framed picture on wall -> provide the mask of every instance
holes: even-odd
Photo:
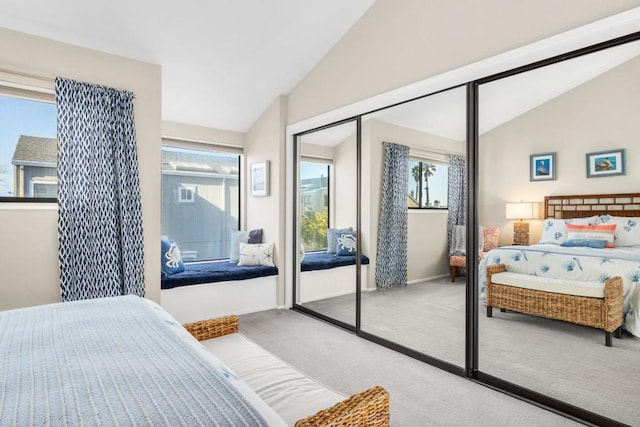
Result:
[[[530,155],[530,181],[537,181],[556,180],[556,152],[552,153],[547,153]]]
[[[587,173],[587,178],[612,176],[625,174],[625,149],[617,149],[608,151],[589,153],[586,154]]]
[[[269,196],[269,161],[264,161],[264,162],[253,164],[251,166],[251,192],[252,196]]]

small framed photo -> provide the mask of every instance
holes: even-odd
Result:
[[[619,175],[625,175],[625,149],[616,149],[607,151],[590,153],[586,153],[587,178],[603,177]]]
[[[556,152],[552,153],[547,153],[530,155],[530,181],[537,181],[556,180]]]
[[[269,161],[264,161],[264,162],[253,164],[251,166],[251,192],[252,196],[269,196]]]

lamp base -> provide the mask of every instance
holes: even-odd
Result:
[[[529,245],[529,223],[522,221],[514,222],[514,230],[513,245]]]

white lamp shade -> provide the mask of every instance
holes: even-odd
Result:
[[[532,202],[521,202],[517,203],[506,203],[506,219],[531,219],[536,218],[537,214],[537,204]]]

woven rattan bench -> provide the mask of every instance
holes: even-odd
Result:
[[[503,264],[487,266],[486,279],[486,299],[487,317],[492,317],[492,307],[500,308],[502,312],[506,310],[549,318],[605,330],[605,343],[607,347],[612,345],[611,335],[615,332],[616,337],[621,337],[621,326],[623,322],[623,283],[622,278],[617,276],[609,279],[604,283],[604,293],[603,297],[575,295],[521,287],[515,284],[499,284],[494,282],[493,276],[507,271]],[[544,289],[544,285],[561,285],[563,281],[558,279],[509,273],[511,277],[521,276],[528,282],[539,283]]]
[[[295,423],[295,427],[330,426],[342,426],[363,427],[367,426],[380,427],[389,427],[389,394],[383,387],[377,386],[351,396],[329,408],[320,411],[314,415],[299,420]],[[197,340],[202,341],[238,332],[239,324],[238,316],[233,315],[214,319],[201,321],[183,325]]]

